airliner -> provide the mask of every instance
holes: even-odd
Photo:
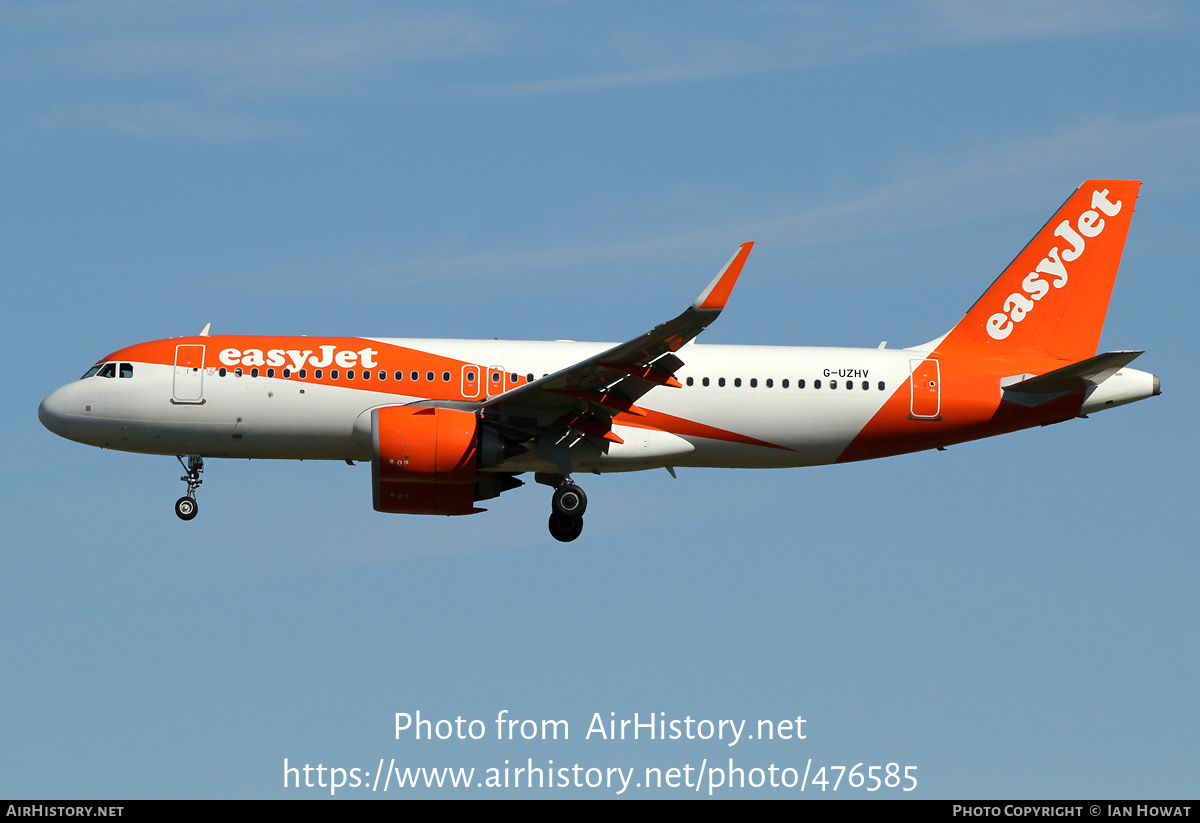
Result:
[[[588,498],[573,478],[580,474],[691,467],[778,468],[843,463],[920,451],[1067,420],[1160,394],[1159,377],[1128,367],[1143,351],[1096,351],[1141,181],[1091,180],[1076,190],[950,331],[921,346],[873,349],[713,345],[692,342],[722,312],[754,244],[745,242],[691,305],[676,317],[625,343],[222,335],[208,333],[136,344],[103,357],[78,380],[56,390],[41,403],[38,417],[49,430],[68,439],[103,448],[177,457],[188,490],[174,505],[180,520],[193,519],[205,458],[370,461],[374,510],[391,513],[460,516],[485,511],[476,505],[522,485],[522,473],[552,488],[549,531],[563,543],[580,536]]]

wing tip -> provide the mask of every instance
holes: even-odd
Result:
[[[708,286],[694,302],[691,308],[720,311],[724,308],[752,248],[755,241],[748,241],[741,244],[738,249]]]

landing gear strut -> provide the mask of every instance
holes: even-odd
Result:
[[[195,497],[196,490],[203,482],[199,475],[203,472],[203,456],[196,454],[189,454],[185,465],[182,456],[176,456],[186,473],[180,480],[187,483],[187,494],[176,501],[175,506],[175,511],[180,520],[189,521],[198,515],[198,504]]]
[[[579,537],[583,527],[583,515],[587,506],[587,498],[582,489],[571,481],[569,477],[564,477],[555,489],[552,498],[552,512],[549,522],[549,529],[552,536],[560,542],[570,542]]]

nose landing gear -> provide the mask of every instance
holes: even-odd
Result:
[[[175,504],[175,511],[177,515],[181,520],[188,521],[194,518],[198,513],[198,505],[196,500],[192,497],[185,496],[178,499]]]
[[[186,473],[180,480],[187,483],[187,494],[176,501],[175,506],[175,513],[181,520],[188,521],[195,518],[198,513],[198,504],[195,497],[196,490],[203,482],[199,475],[203,472],[203,456],[196,454],[189,454],[185,464],[182,456],[176,456]]]
[[[549,522],[549,531],[554,538],[561,542],[571,542],[580,536],[583,526],[583,515],[587,506],[587,498],[582,489],[571,481],[569,477],[564,477],[555,489],[552,498],[552,512]]]

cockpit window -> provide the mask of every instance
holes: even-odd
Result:
[[[98,376],[106,378],[114,378],[116,375],[116,363],[105,363],[98,373]]]
[[[119,378],[132,378],[133,374],[133,365],[130,363],[120,363],[119,368]]]
[[[99,364],[91,367],[80,379],[86,379],[93,376],[98,373],[101,368],[103,364]]]

